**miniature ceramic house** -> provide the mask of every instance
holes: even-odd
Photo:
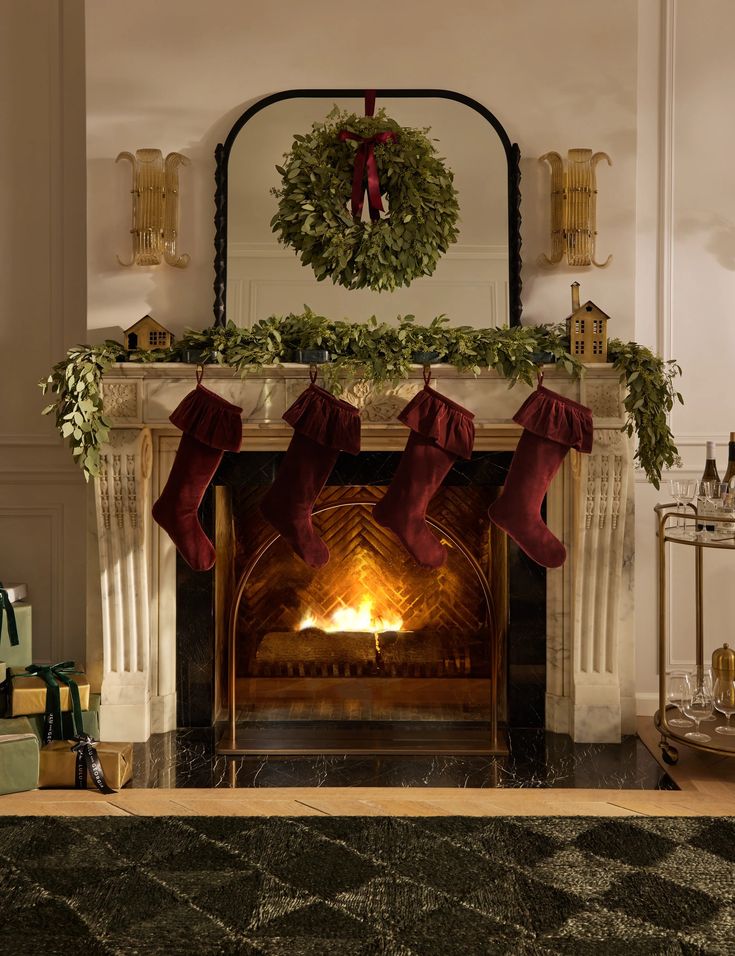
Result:
[[[125,331],[125,346],[130,351],[137,349],[147,351],[155,349],[161,349],[170,348],[174,342],[174,335],[149,315],[146,315]]]
[[[580,306],[579,290],[580,286],[578,282],[574,282],[571,287],[572,291],[572,313],[567,319],[570,342],[570,353],[584,363],[607,363],[607,323],[610,317],[590,300]]]

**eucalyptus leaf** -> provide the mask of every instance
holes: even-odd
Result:
[[[537,362],[553,359],[573,378],[579,378],[585,369],[569,351],[569,339],[564,325],[517,326],[480,329],[451,325],[446,315],[437,316],[427,325],[420,325],[413,315],[399,316],[395,324],[380,322],[373,315],[364,323],[330,320],[305,306],[303,313],[274,316],[259,321],[249,328],[240,328],[229,322],[226,326],[186,332],[172,349],[128,354],[128,361],[163,362],[179,361],[186,350],[199,349],[222,366],[231,367],[243,377],[254,370],[288,361],[294,351],[318,347],[336,358],[320,368],[326,387],[338,394],[346,378],[363,377],[378,385],[396,382],[408,375],[415,353],[435,353],[447,364],[476,375],[490,367],[508,379],[509,387],[519,381],[534,384]],[[682,371],[675,361],[665,361],[645,347],[613,339],[608,342],[609,359],[620,373],[626,416],[622,429],[627,436],[637,436],[636,460],[655,487],[659,487],[662,470],[680,463],[666,414],[682,397],[673,384]],[[114,366],[118,356],[126,354],[122,345],[108,341],[104,345],[74,347],[39,385],[57,397],[43,412],[54,414],[61,436],[68,439],[73,454],[87,478],[99,474],[99,450],[108,439],[110,424],[102,410],[101,382],[103,374]],[[77,392],[76,383],[84,375],[85,391]]]

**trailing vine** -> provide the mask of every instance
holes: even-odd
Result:
[[[681,466],[681,461],[669,427],[667,417],[676,402],[683,404],[683,396],[675,389],[674,380],[683,373],[676,360],[663,360],[649,349],[634,342],[625,343],[613,338],[608,344],[608,358],[621,373],[621,380],[626,386],[625,400],[626,420],[623,430],[631,437],[635,432],[637,437],[636,460],[654,486],[659,489],[662,469]]]
[[[419,325],[411,314],[390,325],[372,318],[364,324],[330,320],[306,308],[304,313],[270,317],[244,329],[233,324],[188,332],[171,349],[127,354],[121,344],[109,341],[99,346],[78,346],[68,351],[66,359],[56,364],[48,377],[40,383],[42,390],[58,396],[43,412],[55,414],[57,426],[87,478],[99,474],[99,447],[107,440],[109,425],[102,412],[101,379],[122,355],[135,362],[178,362],[192,349],[201,354],[203,361],[229,367],[243,377],[256,370],[288,362],[294,350],[318,348],[329,352],[331,361],[319,367],[326,386],[338,394],[345,380],[360,377],[382,386],[406,377],[418,353],[434,353],[435,360],[475,374],[493,368],[510,382],[535,383],[539,363],[559,363],[574,380],[582,375],[585,367],[569,352],[566,328],[562,325],[521,326],[480,329],[450,325],[447,316],[440,315],[427,325]],[[662,469],[677,465],[680,459],[666,418],[676,401],[684,401],[673,385],[681,370],[675,361],[666,362],[641,345],[613,340],[609,341],[609,357],[625,386],[626,434],[637,437],[636,460],[657,489],[660,484]]]

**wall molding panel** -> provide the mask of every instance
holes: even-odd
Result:
[[[26,0],[3,7],[4,26],[13,39],[0,63],[0,113],[7,142],[32,143],[33,148],[5,150],[0,157],[0,173],[5,183],[12,182],[17,201],[8,201],[0,221],[5,246],[14,252],[0,263],[0,281],[6,306],[0,318],[0,347],[6,357],[0,379],[0,562],[0,579],[27,583],[33,608],[33,648],[35,661],[72,659],[85,663],[85,535],[85,481],[49,420],[39,414],[47,400],[36,384],[69,346],[86,338],[86,197],[84,0]]]

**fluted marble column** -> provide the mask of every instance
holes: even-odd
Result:
[[[101,735],[104,740],[146,741],[150,735],[150,661],[149,568],[148,551],[152,449],[151,434],[149,428],[113,428],[110,432],[109,443],[102,448],[100,476],[95,482],[95,492],[100,569],[103,658],[102,678]]]

